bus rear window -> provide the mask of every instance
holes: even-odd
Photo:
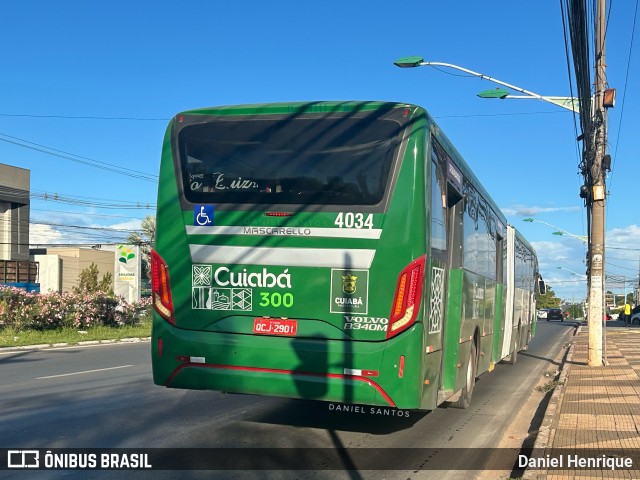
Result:
[[[379,203],[383,198],[394,159],[402,140],[403,124],[393,113],[374,111],[349,115],[278,117],[245,117],[193,116],[176,132],[185,199],[193,203],[360,205],[373,205]]]

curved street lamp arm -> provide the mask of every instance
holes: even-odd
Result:
[[[522,220],[530,223],[532,222],[544,224],[557,230],[558,232],[554,234],[558,234],[567,235],[576,238],[583,242],[588,242],[587,236],[576,235],[547,222],[539,220],[532,218],[526,218]]]
[[[569,110],[573,112],[574,110],[572,106],[563,105],[563,104],[555,102],[549,98],[536,93],[508,83],[481,73],[453,64],[441,62],[423,61],[415,65],[417,66],[438,66],[450,68],[461,71],[480,78],[506,87],[525,94],[529,97],[544,101]]]

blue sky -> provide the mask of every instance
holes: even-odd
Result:
[[[433,2],[406,0],[400,3],[377,0],[273,1],[104,2],[24,0],[3,5],[3,73],[0,77],[0,162],[31,170],[32,202],[32,243],[75,242],[107,243],[113,235],[105,231],[62,228],[56,225],[125,229],[136,228],[140,219],[154,211],[156,183],[84,164],[97,162],[154,176],[158,174],[161,143],[168,120],[180,110],[207,106],[279,101],[318,100],[384,100],[416,103],[428,109],[508,217],[538,250],[543,276],[560,297],[579,300],[587,294],[584,278],[571,272],[584,273],[585,245],[574,236],[553,236],[553,225],[578,236],[586,235],[586,213],[578,194],[582,179],[578,172],[579,150],[572,113],[538,100],[485,100],[475,94],[498,85],[451,70],[395,68],[392,61],[402,56],[419,55],[428,60],[453,63],[546,96],[569,96],[571,92],[559,2],[512,2],[507,6],[464,0]],[[631,48],[636,2],[612,2],[606,41],[607,83],[618,90],[616,108],[609,110],[609,150],[614,167],[608,178],[607,247],[607,274],[636,280],[640,263],[640,217],[637,212],[640,99],[637,86],[640,75],[638,33]],[[124,204],[151,208],[128,209],[106,208]],[[73,204],[58,201],[67,196]],[[522,222],[529,216],[539,222]]]

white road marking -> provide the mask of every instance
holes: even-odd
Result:
[[[55,375],[39,377],[36,378],[37,380],[44,379],[56,378],[61,377],[77,375],[92,373],[105,371],[126,368],[134,366],[132,365],[126,365],[122,366],[112,367],[107,368],[84,371],[70,373]]]

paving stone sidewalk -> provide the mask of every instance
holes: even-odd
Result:
[[[574,337],[559,380],[563,384],[555,389],[533,455],[562,458],[564,468],[529,468],[523,478],[532,480],[601,479],[640,479],[640,327],[627,328],[620,322],[611,322],[606,331],[605,353],[606,365],[602,367],[591,367],[587,366],[588,354],[588,330],[586,326],[580,327]],[[609,467],[596,468],[580,465],[567,468],[569,456],[576,459],[576,455],[581,458],[598,459],[593,461],[607,462]],[[610,468],[612,464],[633,461],[633,467]]]

